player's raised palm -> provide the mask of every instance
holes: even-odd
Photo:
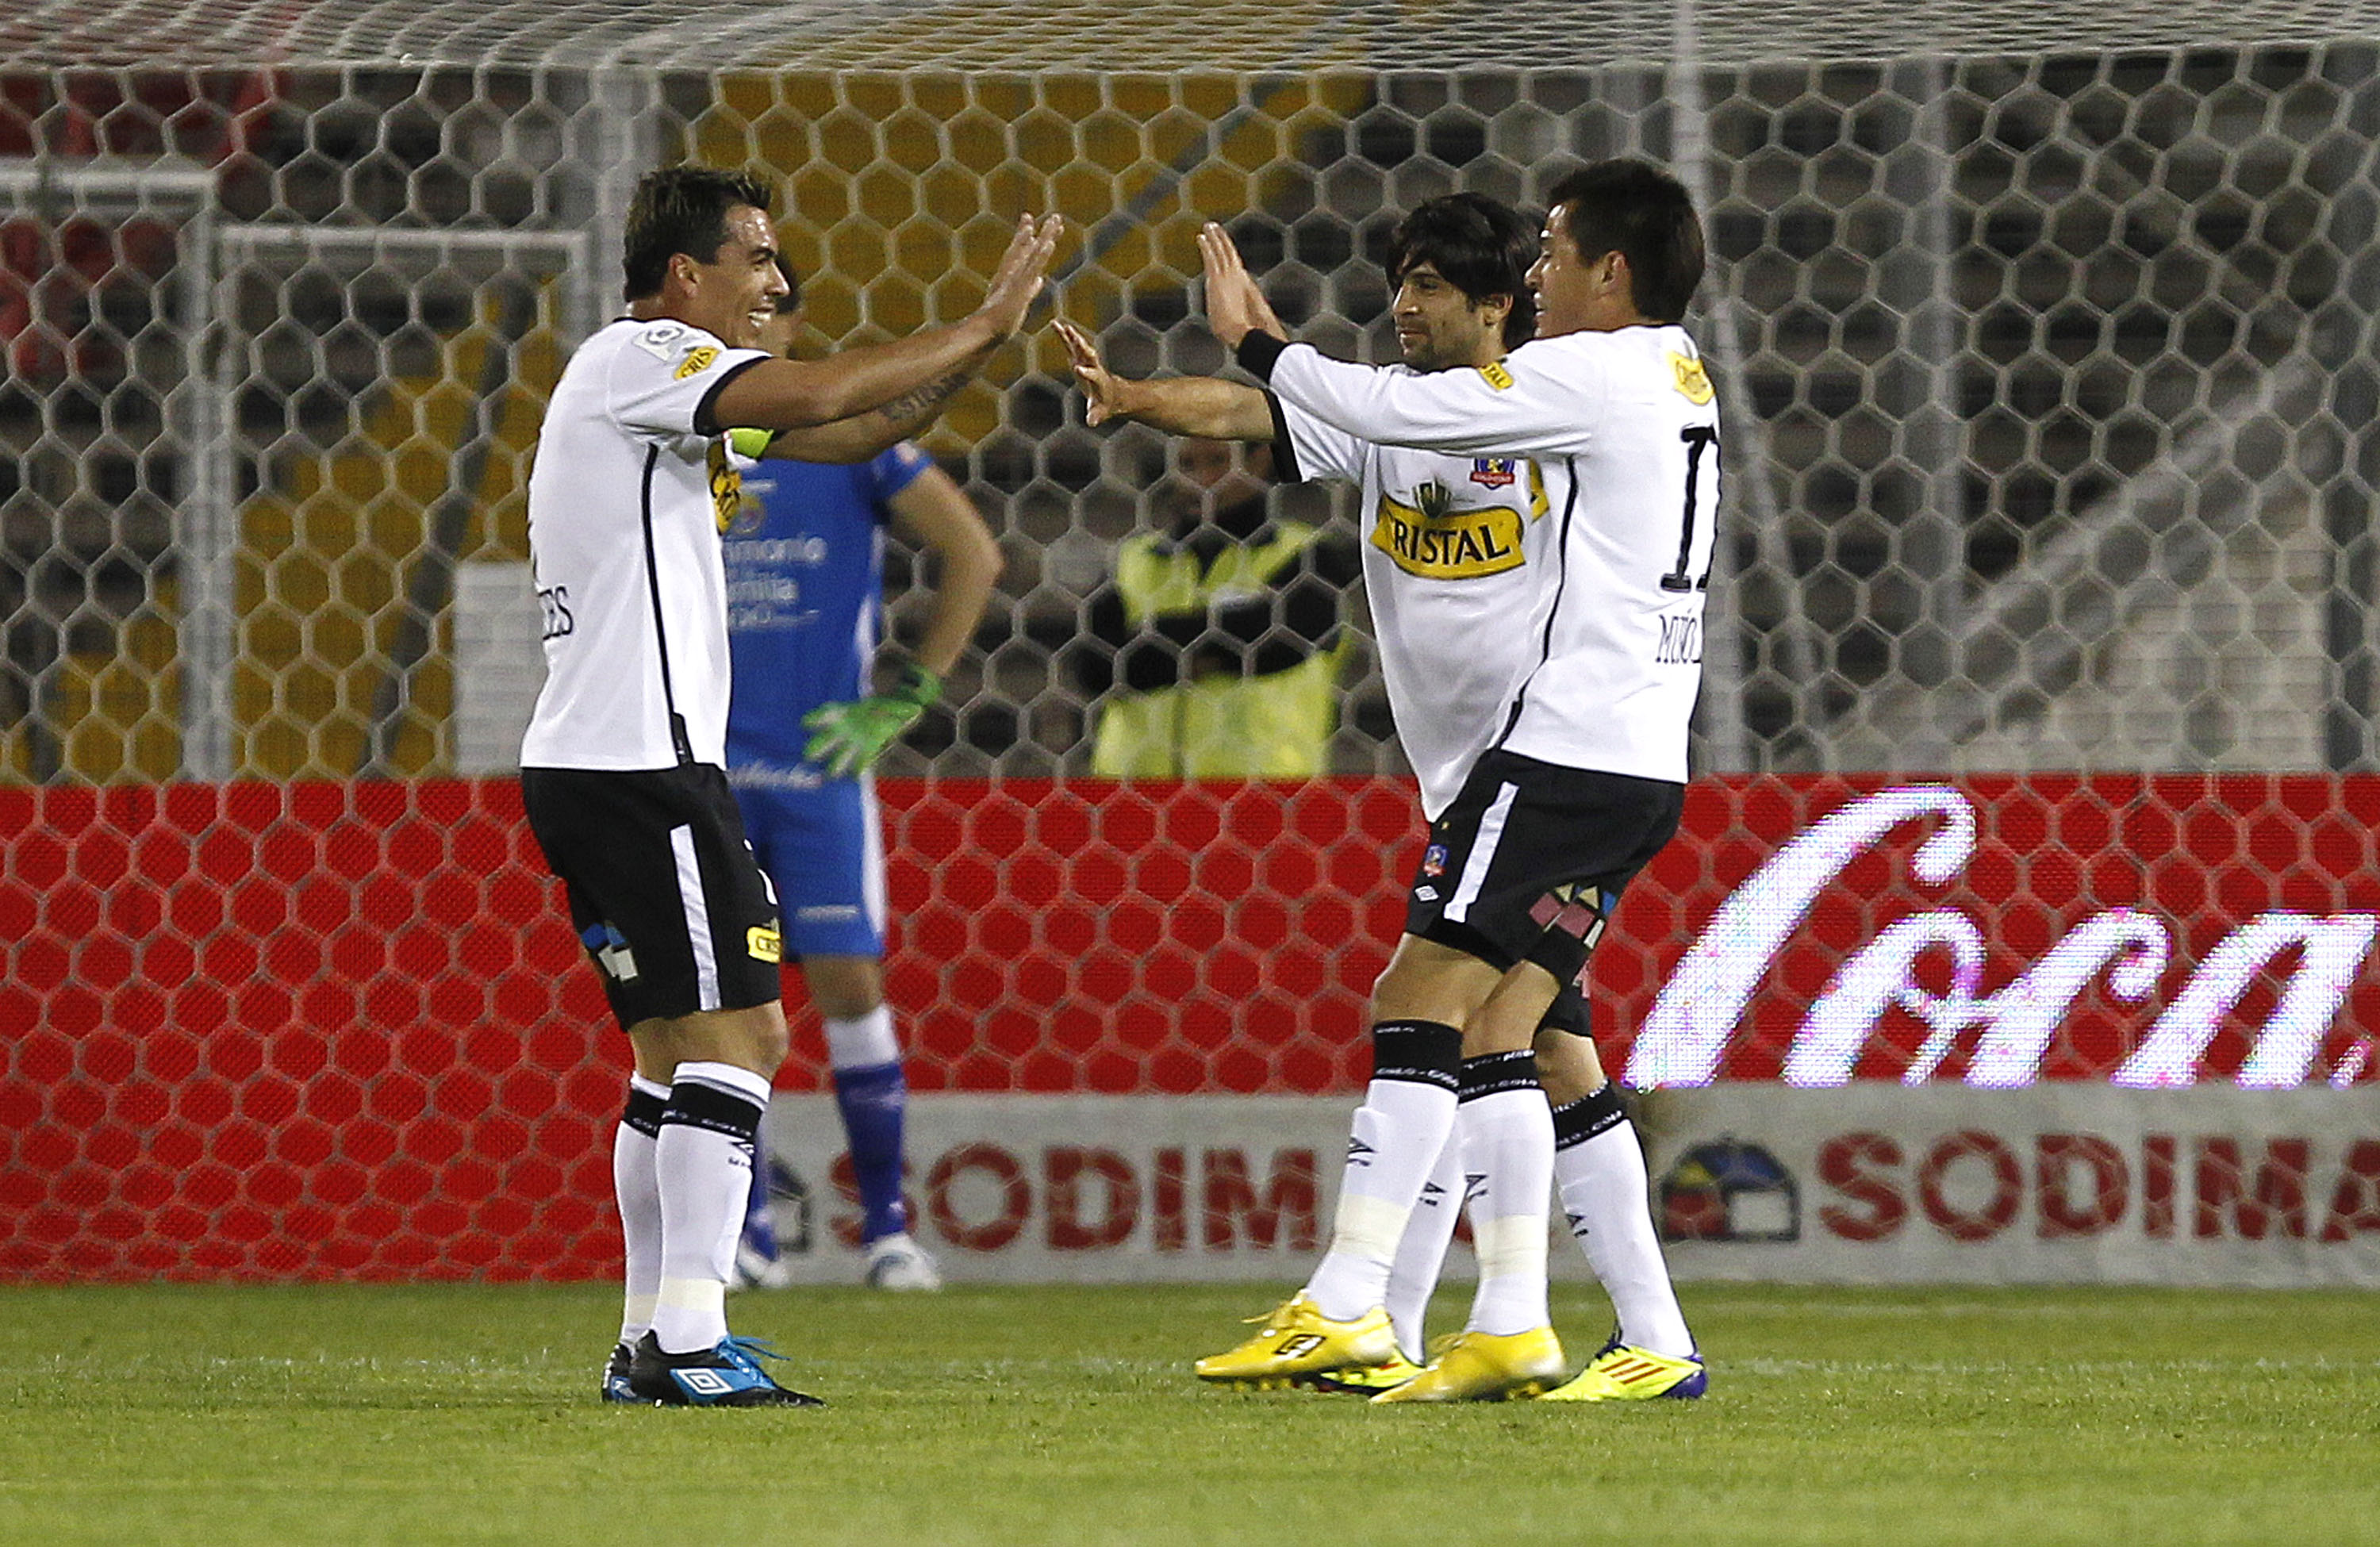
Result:
[[[1216,222],[1204,224],[1198,237],[1205,283],[1207,311],[1210,331],[1228,347],[1235,348],[1250,331],[1263,331],[1286,340],[1288,334],[1250,274],[1229,234]]]
[[[1070,368],[1087,399],[1086,424],[1096,426],[1127,412],[1122,404],[1123,383],[1106,368],[1091,339],[1074,324],[1062,319],[1054,324],[1067,347]]]
[[[1063,217],[1052,213],[1037,224],[1031,214],[1020,215],[1016,228],[978,312],[996,325],[1002,339],[1014,336],[1021,329],[1031,304],[1040,294],[1063,229]]]

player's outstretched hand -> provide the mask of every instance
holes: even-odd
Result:
[[[892,691],[859,700],[824,704],[805,716],[802,724],[814,733],[806,745],[804,757],[833,778],[854,777],[872,767],[892,743],[941,696],[941,679],[921,666],[913,664],[905,671],[901,684]]]
[[[1072,323],[1060,319],[1054,323],[1067,347],[1070,368],[1087,399],[1086,423],[1094,427],[1112,419],[1128,417],[1129,410],[1123,400],[1126,384],[1106,368],[1091,339]]]
[[[1216,222],[1203,224],[1198,238],[1204,273],[1208,318],[1210,330],[1227,347],[1235,349],[1249,331],[1264,331],[1285,340],[1289,335],[1251,275],[1229,234]]]
[[[1020,215],[1016,230],[993,276],[978,315],[992,323],[1000,340],[1004,341],[1020,331],[1032,302],[1040,294],[1064,227],[1062,216],[1051,214],[1037,223],[1032,215]]]

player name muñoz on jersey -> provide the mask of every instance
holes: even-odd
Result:
[[[883,530],[892,515],[889,502],[932,466],[925,452],[905,441],[866,463],[835,466],[777,458],[753,463],[745,473],[742,507],[724,534],[723,550],[735,687],[727,741],[731,783],[811,783],[823,776],[806,765],[804,749],[811,734],[802,718],[820,705],[859,699],[877,647],[881,612]]]
[[[730,679],[720,533],[739,506],[738,477],[708,405],[728,380],[765,353],[729,347],[711,334],[680,322],[622,319],[595,333],[572,357],[556,386],[541,427],[528,488],[529,539],[549,673],[523,741],[522,765],[611,771],[652,770],[698,761],[722,767]]]
[[[1433,821],[1456,796],[1470,768],[1503,730],[1512,695],[1536,663],[1534,637],[1525,625],[1540,603],[1541,581],[1554,564],[1552,514],[1543,471],[1533,458],[1463,456],[1386,445],[1346,433],[1286,403],[1280,405],[1289,445],[1282,474],[1293,480],[1341,479],[1361,486],[1362,565],[1382,671],[1401,744],[1416,776],[1425,814]]]
[[[1719,457],[1715,393],[1694,341],[1677,325],[1643,325],[1529,341],[1495,366],[1422,373],[1330,360],[1307,346],[1289,346],[1270,363],[1269,385],[1280,399],[1347,434],[1383,444],[1474,457],[1532,458],[1543,471],[1552,529],[1550,573],[1539,577],[1536,606],[1512,620],[1516,681],[1500,706],[1510,724],[1498,744],[1525,756],[1563,766],[1683,783],[1689,724],[1701,676],[1703,619],[1718,496]]]

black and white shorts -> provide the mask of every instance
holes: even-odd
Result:
[[[778,903],[747,841],[737,806],[722,770],[703,763],[663,770],[622,772],[533,768],[522,770],[523,800],[531,829],[553,872],[565,882],[573,924],[601,975],[612,1010],[625,1029],[654,1017],[674,1018],[700,1011],[748,1008],[778,1000],[782,937]]]
[[[1563,907],[1581,903],[1607,919],[1625,885],[1674,835],[1682,811],[1683,786],[1670,782],[1560,766],[1492,749],[1474,767],[1454,800],[1429,827],[1428,843],[1408,895],[1407,932],[1473,955],[1502,969],[1530,956]]]

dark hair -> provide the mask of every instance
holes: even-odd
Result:
[[[1582,259],[1591,261],[1615,250],[1625,256],[1632,276],[1632,295],[1637,311],[1652,321],[1672,323],[1682,319],[1706,268],[1705,236],[1686,189],[1674,177],[1647,163],[1631,158],[1597,162],[1563,176],[1550,190],[1549,206],[1566,210],[1565,228]]]
[[[667,274],[669,258],[681,252],[704,262],[714,262],[727,237],[727,215],[734,207],[748,206],[768,212],[772,199],[769,184],[759,176],[688,164],[658,169],[644,175],[635,189],[627,215],[623,262],[625,298],[631,301],[659,294]]]
[[[1392,231],[1384,265],[1390,286],[1399,286],[1409,271],[1427,262],[1475,304],[1495,296],[1509,297],[1512,304],[1502,327],[1508,348],[1527,341],[1535,332],[1536,303],[1525,277],[1536,256],[1538,225],[1500,201],[1477,193],[1463,192],[1430,199],[1415,206]]]
[[[799,273],[788,259],[780,253],[774,260],[775,265],[787,286],[787,290],[776,299],[774,311],[781,315],[798,311],[802,304],[802,280]]]

